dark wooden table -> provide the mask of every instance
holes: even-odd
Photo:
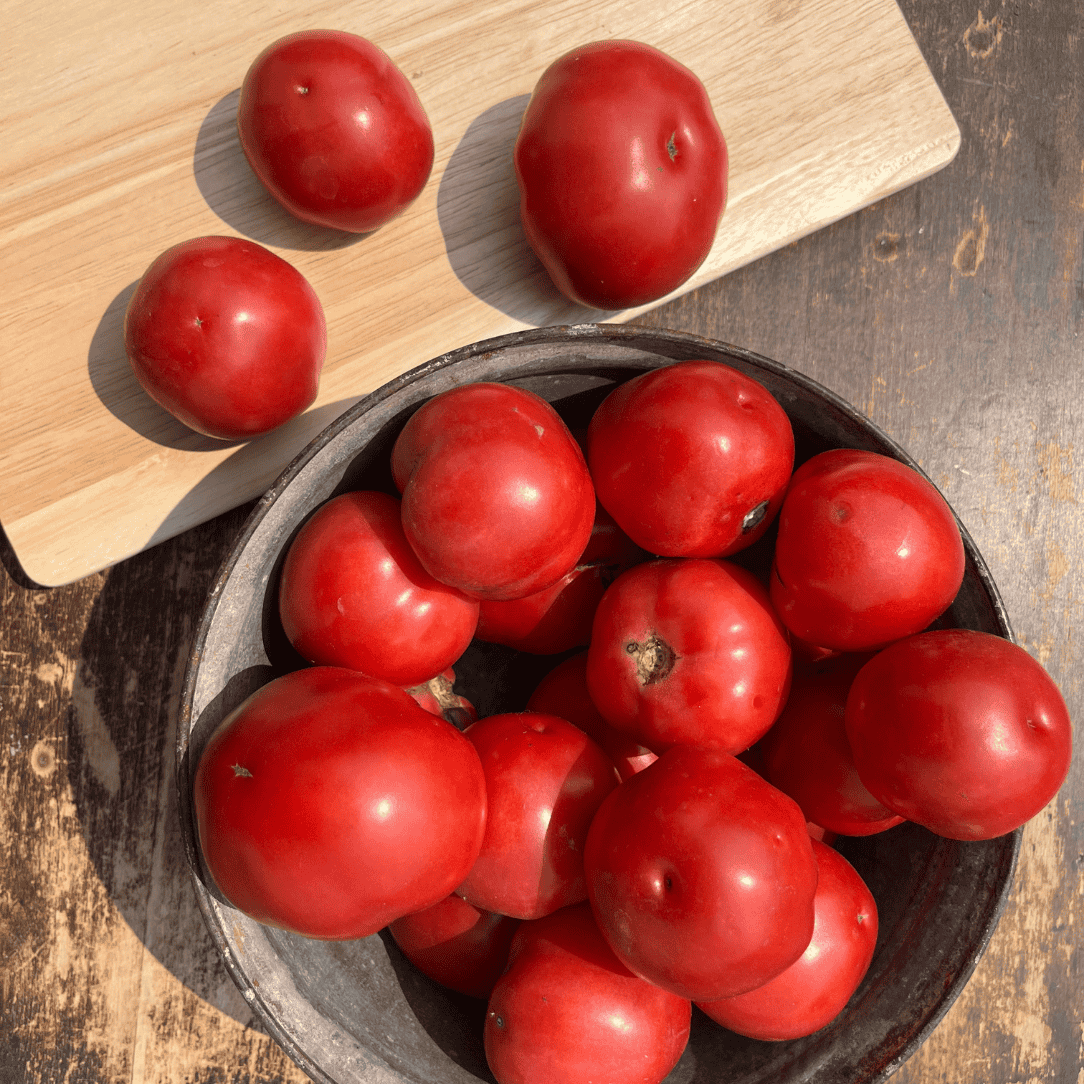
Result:
[[[907,447],[945,492],[986,557],[1007,604],[1018,638],[1057,680],[1076,718],[1084,718],[1084,648],[1077,630],[1084,606],[1084,489],[1073,468],[1084,441],[1084,13],[1080,0],[992,0],[981,9],[937,0],[903,0],[903,10],[963,130],[959,157],[938,175],[661,309],[641,322],[720,338],[789,363],[845,397]],[[179,687],[190,640],[210,582],[245,514],[240,508],[103,573],[59,589],[41,589],[26,580],[0,537],[0,956],[0,1079],[6,1084],[283,1084],[307,1079],[260,1029],[217,958],[189,881],[176,817],[173,757]],[[901,1084],[1075,1084],[1083,1078],[1084,778],[1079,756],[1060,795],[1027,826],[1013,895],[988,951],[966,989],[923,1048],[895,1076]]]

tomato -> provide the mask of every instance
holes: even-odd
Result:
[[[214,731],[199,759],[194,782],[194,806],[200,845],[214,881],[231,904],[257,921],[318,939],[343,940],[369,936],[400,916],[433,905],[452,892],[470,870],[481,848],[486,822],[485,778],[474,746],[450,724],[422,709],[404,690],[382,680],[338,667],[311,667],[279,676],[252,694]]]
[[[527,710],[556,715],[571,722],[599,744],[611,758],[622,781],[657,759],[657,755],[626,733],[612,726],[604,719],[591,699],[586,684],[587,652],[580,652],[562,661],[541,680],[527,702]]]
[[[556,654],[588,644],[595,610],[603,593],[619,572],[645,559],[648,555],[630,540],[601,506],[596,504],[596,513],[590,540],[572,570],[550,587],[520,599],[481,601],[476,638],[536,654]]]
[[[449,988],[476,998],[487,998],[506,966],[512,939],[520,920],[480,910],[453,893],[432,906],[394,920],[388,925],[388,931],[404,955],[421,971],[435,981]]]
[[[159,255],[146,270],[129,301],[124,322],[125,350],[136,378],[152,399],[188,426],[202,434],[226,440],[246,440],[276,428],[310,407],[316,397],[327,344],[325,317],[321,303],[306,278],[289,263],[255,242],[235,237],[206,236],[179,243]]]
[[[857,674],[847,698],[845,724],[859,776],[876,799],[894,812],[945,837],[962,840],[989,839],[1011,832],[1037,814],[1056,794],[1068,773],[1072,752],[1071,720],[1059,689],[1043,667],[1020,646],[992,634],[971,630],[952,629],[923,632],[890,645],[871,659]]]
[[[805,819],[796,803],[731,755],[704,748],[677,746],[661,754],[658,760],[626,780],[601,804],[588,834],[584,859],[590,902],[603,934],[620,960],[636,975],[697,1002],[735,996],[772,979],[801,955],[812,937],[817,868]]]
[[[591,418],[587,438],[587,459],[599,501],[634,541],[656,556],[714,557],[731,555],[761,538],[779,510],[794,465],[794,437],[788,415],[762,384],[727,365],[709,360],[672,363],[625,381],[607,396]]]
[[[532,919],[587,898],[582,851],[589,826],[597,808],[618,782],[614,766],[600,747],[575,726],[562,718],[526,711],[490,716],[471,725],[463,734],[478,751],[486,781],[488,813],[485,837],[475,864],[456,891],[476,907],[523,919]]]
[[[405,424],[393,446],[390,468],[401,495],[404,532],[424,568],[434,577],[477,598],[519,598],[545,589],[573,569],[591,537],[596,498],[581,450],[561,418],[546,400],[522,388],[496,383],[480,382],[455,387],[426,402]]]
[[[587,905],[581,903],[521,925],[514,937],[507,971],[496,983],[488,1003],[484,1032],[484,1047],[490,1069],[499,1084],[583,1084],[592,1080],[610,1084],[657,1084],[671,1072],[687,1045],[691,1022],[691,1002],[645,982],[630,973],[614,955],[602,937]]]
[[[813,846],[818,868],[818,880],[814,903],[814,930],[809,944],[800,958],[766,984],[732,998],[698,1003],[698,1007],[717,1023],[741,1035],[761,1040],[779,1041],[807,1036],[828,1024],[842,1011],[868,970],[876,944],[878,929],[878,913],[874,898],[857,872],[837,851],[815,840]]]
[[[795,471],[781,508],[770,587],[772,600],[783,622],[794,635],[811,644],[850,652],[874,649],[924,629],[951,604],[963,581],[965,557],[961,533],[951,509],[931,482],[914,469],[886,455],[854,449],[833,449],[812,457]]]
[[[354,34],[332,30],[309,30],[291,34],[272,43],[259,54],[245,75],[238,104],[237,127],[241,146],[253,171],[272,196],[294,216],[311,223],[356,233],[373,231],[401,213],[422,192],[431,172],[434,156],[433,132],[423,106],[407,77],[376,44]]]
[[[305,522],[288,547],[280,578],[278,608],[284,631],[296,650],[310,662],[348,667],[405,686],[423,683],[444,671],[461,656],[473,637],[478,617],[478,601],[434,579],[421,566],[403,533],[399,499],[375,491],[354,491],[330,498]]]
[[[560,291],[577,303],[604,310],[615,310],[653,302],[683,284],[705,260],[713,244],[726,201],[728,160],[726,143],[705,88],[693,72],[665,53],[640,42],[618,40],[589,43],[560,57],[545,70],[534,87],[514,147],[514,163],[521,199],[521,218],[528,241]]]
[[[586,681],[593,701],[607,721],[656,753],[679,743],[709,745],[731,754],[746,749],[766,732],[781,711],[791,682],[791,656],[786,631],[773,611],[765,588],[751,572],[726,560],[691,559],[659,559],[636,566],[621,574],[607,590],[597,609],[587,656]]]
[[[798,802],[808,820],[832,832],[854,836],[874,835],[900,823],[904,819],[886,808],[871,795],[857,774],[844,723],[845,706],[852,681],[870,655],[850,654],[796,667],[788,700],[776,722],[759,742],[766,779]]]

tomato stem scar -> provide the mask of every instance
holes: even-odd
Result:
[[[252,773],[246,768],[237,762],[231,767],[236,777],[245,777],[252,778]]]
[[[669,675],[679,657],[669,645],[653,632],[642,642],[631,641],[625,645],[626,653],[635,659],[637,670],[637,679],[643,687],[664,679]]]

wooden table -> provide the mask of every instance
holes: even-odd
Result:
[[[1084,649],[1080,637],[1084,488],[1076,479],[1073,460],[1084,440],[1084,20],[1078,0],[994,0],[982,10],[930,0],[903,0],[903,10],[963,132],[957,160],[937,175],[642,318],[640,323],[686,330],[745,346],[800,368],[855,404],[911,451],[941,487],[974,537],[1001,588],[1019,639],[1057,679],[1075,717],[1084,717]],[[260,1029],[221,965],[195,904],[176,819],[173,756],[179,687],[191,637],[209,584],[247,510],[242,507],[104,572],[62,588],[42,589],[29,582],[0,538],[0,795],[0,1079],[7,1084],[171,1084],[237,1081],[284,1084],[307,1079]],[[1080,899],[1084,898],[1084,777],[1079,758],[1058,798],[1026,828],[1015,889],[995,936],[969,985],[927,1043],[896,1075],[900,1084],[1071,1084],[1083,1071]]]

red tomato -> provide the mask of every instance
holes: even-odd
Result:
[[[894,812],[943,836],[963,840],[991,839],[1014,830],[1039,812],[1054,797],[1068,773],[1072,752],[1071,721],[1061,693],[1043,667],[1020,646],[994,635],[971,630],[950,629],[920,633],[883,649],[857,673],[846,703],[846,729],[859,775],[874,797]]]
[[[640,564],[622,573],[606,592],[597,609],[587,661],[586,678],[592,700],[609,723],[658,753],[678,743],[708,745],[732,754],[746,749],[767,731],[784,705],[790,684],[791,655],[786,632],[773,611],[766,590],[751,572],[725,560],[669,559]]]
[[[592,1080],[611,1084],[659,1084],[677,1064],[688,1042],[691,1020],[691,1002],[647,983],[631,974],[612,953],[599,931],[588,906],[583,903],[521,925],[514,938],[508,969],[495,985],[489,1000],[484,1030],[484,1045],[489,1066],[499,1084],[583,1084]]]
[[[466,698],[456,693],[454,687],[456,678],[453,667],[422,683],[410,687],[406,690],[416,702],[426,710],[448,720],[459,730],[463,730],[477,719],[477,712],[473,704]]]
[[[402,520],[407,539],[429,574],[478,598],[516,598],[535,593],[557,582],[573,568],[590,539],[595,512],[594,490],[580,448],[555,410],[541,396],[511,385],[483,382],[458,386],[429,400],[406,422],[393,447],[391,464],[394,480],[402,495]]]
[[[796,667],[788,700],[776,722],[758,744],[763,756],[765,779],[798,802],[808,820],[829,831],[852,836],[872,835],[897,825],[904,819],[876,801],[859,778],[845,730],[844,717],[847,695],[854,677],[870,655],[839,655],[824,662]]]
[[[795,470],[781,509],[770,588],[772,600],[783,622],[794,635],[811,644],[846,651],[868,651],[924,629],[951,604],[962,582],[966,558],[957,521],[941,494],[923,475],[890,457],[856,449],[834,449],[815,456]]]
[[[512,938],[519,925],[519,920],[480,910],[453,893],[430,907],[394,920],[388,925],[388,931],[404,955],[421,971],[435,981],[449,988],[476,998],[487,998],[507,963]]]
[[[521,196],[521,219],[529,242],[559,289],[575,302],[607,311],[653,302],[683,284],[705,260],[713,244],[726,201],[728,160],[726,144],[704,85],[689,69],[657,49],[635,41],[600,41],[570,51],[548,67],[535,86],[514,147],[514,163]]]
[[[405,686],[420,684],[441,673],[459,658],[474,636],[479,602],[434,579],[421,566],[403,533],[399,500],[381,492],[355,491],[330,498],[306,521],[289,546],[281,572],[278,608],[286,636],[303,657],[315,663],[348,667]]]
[[[818,867],[818,880],[814,903],[815,918],[812,938],[801,958],[762,986],[732,998],[697,1004],[714,1021],[741,1035],[761,1040],[781,1041],[809,1035],[828,1024],[842,1011],[867,971],[877,942],[878,914],[873,896],[854,868],[837,851],[814,840],[813,847]]]
[[[606,588],[621,571],[645,559],[648,555],[632,542],[600,505],[596,505],[595,519],[590,540],[573,569],[556,583],[540,592],[518,599],[481,601],[476,638],[536,654],[556,654],[588,644],[595,610]]]
[[[263,185],[290,213],[307,222],[357,233],[374,230],[399,214],[420,194],[430,176],[434,155],[433,134],[422,103],[404,73],[372,42],[353,34],[331,30],[308,30],[285,36],[263,50],[249,68],[241,87],[237,118],[238,137],[248,162]]]
[[[731,555],[761,538],[779,510],[794,464],[794,437],[788,415],[762,384],[729,366],[713,361],[688,361],[668,365],[631,378],[611,392],[593,415],[587,435],[587,458],[599,501],[636,543],[657,556],[714,557]]]
[[[128,305],[124,325],[125,349],[135,376],[152,399],[195,431],[224,440],[246,440],[276,428],[308,408],[315,400],[326,350],[326,323],[321,303],[307,280],[293,266],[264,247],[242,238],[209,236],[192,239],[169,248],[154,260],[142,277]]]
[[[488,813],[485,837],[475,864],[456,891],[479,908],[523,919],[532,919],[587,898],[582,856],[584,843],[594,812],[618,782],[613,764],[603,750],[573,724],[555,716],[526,712],[489,716],[470,726],[464,733],[479,754],[486,780]]]
[[[561,662],[543,678],[527,702],[527,710],[559,716],[574,724],[600,745],[613,761],[620,779],[624,780],[657,759],[657,755],[637,742],[626,733],[613,727],[604,719],[591,699],[586,684],[587,652],[581,652]]]
[[[282,675],[256,691],[223,721],[202,752],[194,781],[194,805],[201,848],[215,882],[233,906],[260,922],[321,940],[354,939],[370,935],[402,915],[428,907],[450,894],[470,869],[481,848],[486,818],[485,778],[473,745],[449,723],[425,711],[401,688],[354,671],[332,667],[314,667]]]
[[[637,975],[682,996],[701,1002],[738,995],[773,978],[802,954],[812,937],[817,869],[806,821],[796,803],[728,753],[679,745],[663,753],[656,762],[623,782],[601,805],[589,830],[584,860],[590,901],[602,932],[620,960]]]

